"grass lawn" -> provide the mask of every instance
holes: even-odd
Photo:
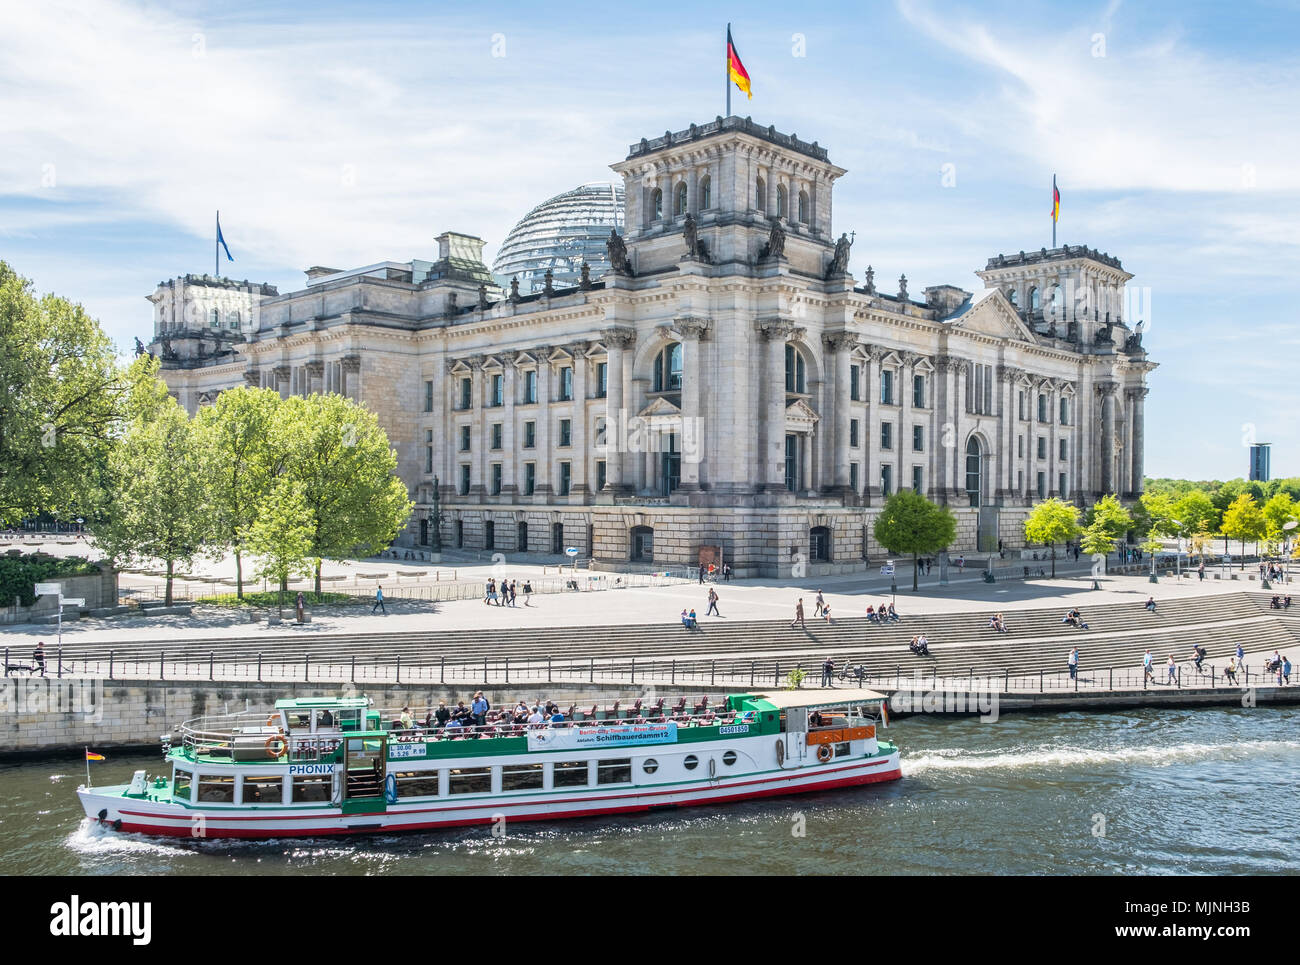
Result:
[[[241,601],[235,594],[214,595],[196,598],[195,604],[224,607],[246,607],[273,608],[281,606],[281,594],[276,591],[258,592],[246,591]],[[307,606],[332,605],[359,605],[368,602],[365,598],[342,593],[325,592],[319,595],[312,592],[304,592],[304,599]],[[283,607],[287,609],[295,607],[297,591],[286,591],[283,595]]]

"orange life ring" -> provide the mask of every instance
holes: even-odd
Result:
[[[828,744],[822,744],[818,746],[817,755],[818,760],[824,763],[828,761],[832,758],[833,754],[832,747]]]
[[[265,747],[268,755],[274,759],[277,759],[285,754],[288,749],[288,744],[285,738],[277,735],[270,738],[265,742]],[[278,745],[278,749],[273,749],[273,745]]]

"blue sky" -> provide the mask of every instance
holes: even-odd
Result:
[[[856,231],[851,267],[858,279],[869,262],[883,288],[906,272],[911,292],[944,282],[972,290],[988,256],[1050,244],[1050,182],[1055,171],[1063,195],[1058,240],[1116,254],[1151,295],[1146,347],[1158,363],[1147,405],[1147,473],[1202,478],[1245,475],[1249,440],[1272,442],[1274,475],[1300,475],[1295,356],[1300,345],[1293,291],[1300,270],[1300,6],[1293,2],[1223,4],[1155,2],[945,4],[920,0],[820,4],[602,3],[220,3],[6,3],[0,57],[0,254],[37,285],[85,303],[124,349],[150,329],[147,295],[163,277],[212,270],[212,214],[217,207],[236,262],[222,272],[296,290],[310,265],[341,267],[430,256],[447,228],[481,235],[491,255],[513,223],[535,203],[585,181],[606,180],[631,143],[723,112],[723,42],[727,20],[754,82],[753,100],[733,92],[733,111],[828,147],[832,161],[850,170],[836,187],[835,231]]]

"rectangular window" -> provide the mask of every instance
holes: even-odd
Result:
[[[423,771],[419,772],[395,772],[395,778],[399,800],[421,797],[436,797],[440,794],[439,781],[439,775],[437,771]]]
[[[282,775],[249,775],[243,777],[242,795],[241,804],[284,804],[284,781]]]
[[[201,775],[199,781],[197,799],[199,803],[234,803],[234,775]]]
[[[1063,461],[1067,459],[1067,440],[1061,439],[1059,442],[1059,459]]]
[[[569,366],[565,366],[560,369],[559,388],[559,401],[570,401],[573,397],[573,369]]]
[[[459,468],[459,480],[458,493],[462,496],[468,495],[470,487],[471,472],[471,468],[469,464],[462,464]]]
[[[192,772],[177,768],[175,772],[172,791],[172,799],[187,802],[191,799],[192,776]]]
[[[1058,495],[1062,498],[1067,498],[1067,478],[1066,473],[1060,473],[1058,476]]]
[[[892,423],[888,422],[881,422],[881,448],[885,450],[892,450]]]
[[[491,397],[490,406],[497,407],[504,405],[504,391],[503,387],[504,379],[502,374],[497,373],[491,376]]]
[[[528,421],[524,423],[524,437],[523,448],[530,449],[534,448],[536,443],[536,421]]]
[[[292,777],[291,793],[293,803],[330,802],[332,793],[332,778],[327,775],[304,775]]]
[[[1023,422],[1026,418],[1026,400],[1024,391],[1018,391],[1018,418]]]
[[[859,463],[850,463],[850,488],[855,492],[857,492],[859,488]]]
[[[881,377],[881,403],[890,405],[894,404],[893,381],[893,372],[888,370],[882,370]]]
[[[850,367],[850,399],[853,401],[861,401],[861,367],[855,365]]]
[[[1044,394],[1039,394],[1037,399],[1038,413],[1038,421],[1044,423],[1048,421],[1047,412],[1047,396]]]
[[[587,761],[573,761],[571,762],[558,762],[554,763],[553,782],[553,787],[564,787],[587,786],[589,782]]]
[[[571,445],[571,420],[562,418],[559,422],[559,440],[558,445],[561,447],[567,447]]]
[[[491,768],[451,768],[449,772],[449,794],[485,794],[491,792]]]
[[[524,391],[523,402],[526,404],[536,403],[537,399],[537,372],[534,370],[529,370],[524,373]]]
[[[914,375],[913,380],[913,406],[920,408],[926,407],[925,379],[925,375]]]
[[[912,488],[915,493],[923,494],[923,467],[919,466],[914,466],[912,470]]]
[[[1037,437],[1037,458],[1041,460],[1046,458],[1047,440],[1043,437]]]
[[[500,450],[502,447],[503,423],[492,423],[490,431],[490,448],[494,450]]]
[[[595,465],[596,475],[596,487],[597,491],[604,490],[607,479],[607,464],[605,460],[598,460]]]
[[[1068,400],[1063,397],[1059,401],[1059,425],[1068,425]]]
[[[849,443],[851,447],[859,447],[859,421],[853,418],[850,422],[850,438]]]
[[[543,788],[544,782],[544,764],[518,764],[506,765],[502,766],[501,788],[503,792],[522,790],[539,790]]]
[[[470,378],[465,377],[460,380],[460,409],[467,409],[471,408],[472,402],[472,382]]]
[[[433,473],[433,468],[434,451],[433,442],[433,429],[427,429],[425,435],[425,473]]]
[[[491,495],[495,496],[500,495],[502,483],[502,463],[491,463]]]
[[[1024,435],[1017,435],[1017,458],[1023,458],[1024,454]]]
[[[611,784],[630,783],[632,779],[631,758],[602,760],[598,762],[597,779],[597,784]]]
[[[608,365],[604,362],[600,362],[596,364],[596,398],[605,398],[607,395],[607,385]]]
[[[536,468],[536,463],[532,462],[527,462],[524,466],[524,495],[529,496],[533,495],[535,490]]]
[[[459,451],[466,452],[470,451],[471,445],[471,425],[462,425],[459,429],[460,434],[459,441]]]
[[[913,450],[919,452],[924,450],[924,426],[918,425],[914,425],[913,430]]]
[[[558,496],[566,496],[570,494],[571,474],[571,462],[564,461],[559,464],[560,475]]]
[[[1040,500],[1046,498],[1046,480],[1045,473],[1041,472],[1037,472],[1037,495]]]
[[[882,495],[886,497],[892,494],[892,466],[886,465],[881,466],[881,487]]]
[[[424,412],[428,413],[433,411],[433,396],[434,382],[427,379],[424,383]]]

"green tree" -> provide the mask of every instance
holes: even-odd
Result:
[[[1211,532],[1217,529],[1219,521],[1219,515],[1209,495],[1201,490],[1189,490],[1175,501],[1173,508],[1174,518],[1181,524],[1180,531],[1190,536],[1200,533]]]
[[[920,555],[938,552],[952,543],[956,534],[956,518],[949,509],[935,504],[913,490],[901,490],[888,498],[873,527],[874,538],[892,553],[911,554],[913,558],[913,591],[918,589],[917,559]]]
[[[1297,514],[1297,508],[1294,501],[1286,491],[1278,491],[1266,502],[1262,508],[1265,524],[1265,535],[1270,542],[1279,544],[1286,539],[1288,531],[1283,528],[1286,523],[1296,520]]]
[[[1091,507],[1088,513],[1088,526],[1098,524],[1105,533],[1111,537],[1112,544],[1122,538],[1133,525],[1133,517],[1113,493],[1104,496]]]
[[[1095,560],[1100,555],[1104,570],[1108,572],[1108,556],[1114,549],[1115,539],[1102,520],[1095,520],[1084,529],[1080,545],[1084,553]]]
[[[1245,542],[1258,540],[1263,537],[1266,527],[1266,521],[1263,512],[1252,496],[1246,492],[1242,492],[1233,501],[1224,512],[1221,529],[1226,544],[1228,539],[1238,539],[1241,544],[1242,559],[1241,564],[1244,570]]]
[[[1030,543],[1039,543],[1052,548],[1052,578],[1056,577],[1054,545],[1073,539],[1080,531],[1078,516],[1078,509],[1073,505],[1057,498],[1050,498],[1037,504],[1024,522],[1025,540]]]
[[[134,417],[110,453],[107,472],[108,486],[100,511],[90,525],[97,544],[114,564],[159,560],[166,566],[165,604],[172,605],[174,569],[212,550],[206,543],[214,534],[211,512],[207,502],[206,466],[186,414],[159,382],[145,380],[132,395]]]
[[[390,545],[414,508],[403,482],[396,475],[396,456],[373,412],[339,395],[313,395],[283,400],[279,408],[275,432],[277,443],[288,453],[283,473],[300,484],[312,523],[312,550],[316,594],[321,593],[321,560],[370,555]]]
[[[255,571],[257,576],[274,582],[278,591],[278,613],[282,614],[284,596],[290,577],[310,575],[313,568],[313,534],[314,522],[303,485],[297,481],[282,476],[260,503],[260,510],[255,519],[239,533],[240,544],[258,561]]]
[[[200,409],[196,417],[196,433],[210,466],[208,475],[217,541],[232,550],[235,558],[237,598],[243,599],[243,534],[257,518],[271,490],[275,476],[282,471],[288,458],[288,448],[276,445],[273,429],[281,400],[279,394],[271,390],[241,387],[221,392],[214,404]]]
[[[8,264],[0,260],[0,525],[10,524],[43,511],[66,516],[89,513],[97,484],[103,481],[111,438],[123,414],[123,375],[110,340],[82,307],[52,294],[36,298],[28,280],[18,276]]]

